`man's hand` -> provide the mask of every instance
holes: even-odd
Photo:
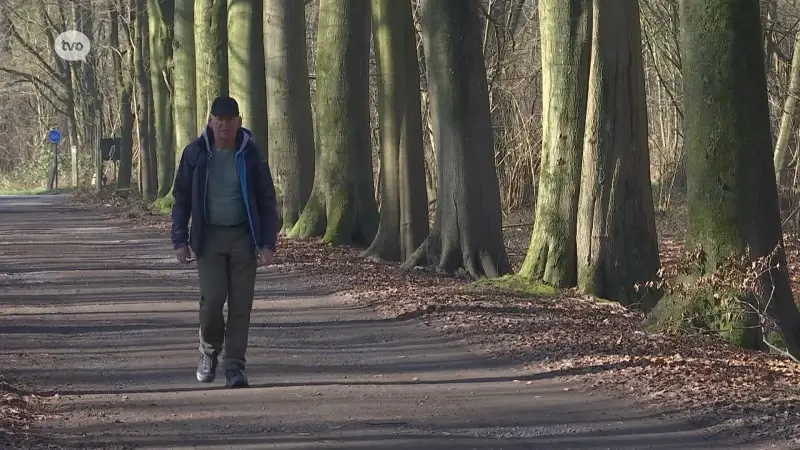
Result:
[[[190,257],[191,256],[190,251],[188,245],[186,245],[176,250],[176,256],[178,261],[182,264],[187,264]]]
[[[274,260],[274,252],[268,248],[264,248],[259,251],[258,259],[260,265],[265,267],[272,264]]]

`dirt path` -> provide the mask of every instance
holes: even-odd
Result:
[[[315,284],[260,269],[248,358],[251,389],[227,390],[221,377],[212,385],[198,384],[194,372],[197,360],[196,271],[176,265],[166,238],[133,229],[129,224],[109,219],[100,212],[65,206],[57,197],[0,197],[0,373],[53,397],[49,402],[61,418],[42,424],[42,431],[60,448],[147,449],[221,448],[318,449],[569,449],[609,448],[613,449],[756,448],[755,444],[730,447],[734,441],[686,423],[670,421],[667,416],[636,410],[618,402],[581,393],[559,382],[554,373],[523,373],[508,363],[475,355],[411,321],[381,321],[370,311],[355,309]]]

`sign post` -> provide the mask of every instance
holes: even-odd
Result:
[[[58,189],[58,146],[61,142],[62,138],[60,131],[56,128],[52,128],[48,133],[47,137],[50,143],[53,144],[53,159],[52,172],[51,179],[52,185],[51,189],[56,190]]]
[[[71,147],[72,177],[72,182],[73,188],[78,188],[78,171],[77,148],[74,144]]]

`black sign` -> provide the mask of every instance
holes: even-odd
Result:
[[[101,157],[103,161],[120,161],[120,152],[121,138],[101,138],[100,143]]]

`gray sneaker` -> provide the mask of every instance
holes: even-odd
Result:
[[[197,368],[196,374],[198,382],[213,382],[215,378],[218,361],[217,357],[214,357],[206,355],[201,355]]]

